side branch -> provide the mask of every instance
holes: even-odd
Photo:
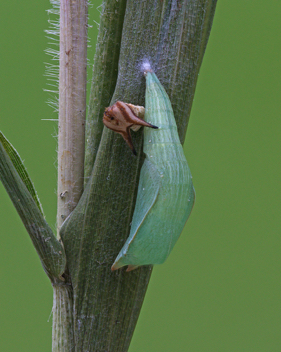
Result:
[[[64,273],[66,262],[64,250],[60,242],[56,238],[43,216],[41,210],[38,206],[21,178],[15,168],[12,162],[2,144],[0,142],[0,178],[16,209],[30,237],[42,263],[44,269],[52,282],[55,283],[61,282],[61,275]]]

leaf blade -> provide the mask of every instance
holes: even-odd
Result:
[[[4,148],[7,153],[17,172],[28,190],[38,207],[42,215],[44,215],[42,206],[39,199],[37,192],[24,164],[18,152],[0,130],[0,142]]]
[[[53,283],[57,283],[63,281],[62,275],[64,272],[66,265],[66,258],[63,246],[56,238],[38,206],[14,165],[9,155],[1,142],[0,143],[0,180],[1,180],[29,235],[38,254],[44,270],[52,282]]]

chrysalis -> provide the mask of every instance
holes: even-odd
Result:
[[[155,74],[150,70],[146,71],[145,118],[149,123],[159,126],[157,130],[144,129],[144,144],[143,151],[147,155],[141,170],[136,203],[129,236],[125,244],[118,255],[111,269],[115,270],[128,264],[127,272],[141,265],[160,264],[166,260],[178,239],[191,212],[195,197],[191,174],[180,142],[171,104],[168,96]]]

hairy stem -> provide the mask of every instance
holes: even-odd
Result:
[[[63,222],[76,206],[83,192],[84,169],[85,135],[86,91],[87,75],[86,77],[87,61],[87,22],[88,0],[60,0],[60,58],[59,81],[59,122],[58,145],[58,196],[57,225],[58,233]],[[65,273],[65,283],[54,287],[53,326],[53,352],[59,352],[75,351],[73,323],[73,302],[72,287],[69,281],[69,276]]]
[[[57,223],[58,230],[66,218],[76,206],[81,196],[83,189],[85,138],[86,89],[87,47],[87,0],[60,0],[60,60],[59,83],[59,123],[58,146],[58,200]]]

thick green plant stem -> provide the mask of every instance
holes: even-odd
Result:
[[[75,351],[123,352],[127,351],[140,311],[151,273],[151,266],[141,267],[129,273],[122,269],[112,273],[110,268],[119,251],[127,239],[134,208],[140,167],[142,160],[142,130],[133,135],[133,142],[138,155],[134,157],[122,138],[107,129],[103,131],[91,176],[78,205],[61,228],[61,235],[65,248],[73,291],[73,318]],[[139,105],[144,105],[144,94],[145,82],[141,68],[143,61],[148,60],[167,91],[172,102],[180,137],[183,143],[198,74],[210,30],[216,4],[216,0],[182,0],[148,1],[128,0],[123,27],[116,88],[111,103],[120,100]],[[98,107],[101,118],[101,107]],[[91,168],[89,161],[87,167]]]
[[[101,164],[102,160],[98,157],[97,158],[92,175],[78,205],[61,229],[61,236],[66,249],[74,296],[74,327],[75,345],[78,351],[127,351],[134,327],[132,323],[136,321],[142,304],[142,299],[145,293],[151,271],[150,267],[143,267],[131,273],[118,272],[112,274],[110,267],[115,258],[117,250],[122,246],[122,239],[124,239],[124,230],[128,229],[130,219],[125,214],[128,209],[132,208],[132,204],[128,204],[130,192],[136,183],[137,171],[135,177],[128,181],[128,188],[125,192],[127,199],[119,208],[115,193],[112,187],[114,180],[113,174],[109,172],[107,181],[97,185],[94,181],[98,175],[108,169],[108,161],[105,166]],[[101,203],[109,207],[93,207],[95,200],[100,199]],[[112,165],[112,172],[116,170],[118,159],[114,159]],[[117,218],[121,214],[127,221],[126,225]],[[112,195],[113,203],[108,201]],[[108,221],[104,222],[107,217]]]
[[[122,38],[122,49],[120,55],[117,87],[112,101],[121,100],[125,97],[130,103],[144,105],[144,79],[140,68],[145,59],[149,62],[170,98],[178,128],[180,139],[183,144],[185,136],[199,71],[208,39],[217,0],[184,0],[178,1],[174,0],[158,1],[149,0],[145,2],[132,1],[127,2],[126,13]]]
[[[101,18],[97,43],[94,61],[89,107],[87,119],[86,138],[85,165],[85,182],[86,184],[91,174],[100,141],[103,128],[102,118],[105,107],[109,106],[116,84],[118,69],[118,63],[123,23],[126,5],[126,0],[113,1],[111,0],[105,0],[102,6]]]
[[[60,242],[56,238],[51,229],[45,220],[38,205],[33,198],[14,166],[9,156],[1,143],[0,144],[0,178],[16,209],[29,235],[38,254],[44,269],[52,283],[58,283],[63,281],[62,275],[65,269],[66,261],[64,250]]]
[[[52,352],[74,352],[75,350],[74,340],[73,319],[73,303],[72,288],[69,283],[65,283],[58,285],[53,285],[53,325],[52,348]]]

